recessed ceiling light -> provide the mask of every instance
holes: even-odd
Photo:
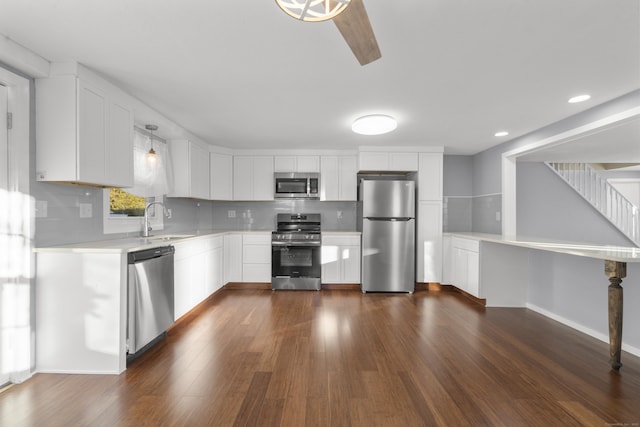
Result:
[[[397,122],[392,116],[376,114],[378,115],[369,115],[358,118],[353,122],[352,127],[353,132],[365,135],[379,135],[393,131],[397,126]]]
[[[576,103],[583,102],[590,99],[591,97],[591,96],[587,94],[583,94],[581,95],[575,96],[569,99],[568,102],[571,103]]]
[[[505,131],[499,131],[494,134],[494,136],[499,137],[501,137],[509,135],[509,132]]]

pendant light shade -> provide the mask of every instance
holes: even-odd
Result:
[[[351,0],[275,0],[277,5],[286,13],[296,19],[308,22],[316,22],[325,21],[333,18],[343,12],[350,3]]]
[[[147,124],[149,125],[145,125],[145,129],[149,131],[151,134],[150,140],[151,144],[150,150],[148,151],[146,155],[147,163],[151,165],[154,165],[157,161],[157,155],[153,147],[153,132],[158,130],[158,126],[156,125]]]

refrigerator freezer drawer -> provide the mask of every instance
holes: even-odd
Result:
[[[404,221],[372,220],[364,218],[363,222],[362,241],[362,292],[413,292],[415,288],[415,218]]]

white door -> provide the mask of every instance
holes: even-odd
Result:
[[[6,119],[8,110],[8,92],[5,86],[0,85],[0,193],[5,192],[8,188],[8,132]],[[9,369],[4,369],[7,364],[7,359],[11,354],[5,354],[3,350],[0,354],[0,386],[9,382]],[[1,318],[0,321],[0,349],[4,349],[9,348],[9,343],[5,342],[9,337]],[[0,304],[4,303],[2,296],[0,294]],[[0,274],[0,281],[4,278],[4,274]],[[0,289],[4,288],[0,284]],[[0,241],[2,240],[2,236],[0,236]],[[0,311],[3,311],[1,306]]]
[[[8,92],[5,86],[0,85],[0,160],[0,189],[4,190],[8,190],[8,132],[7,125],[8,101]]]

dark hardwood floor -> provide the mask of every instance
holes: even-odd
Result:
[[[454,292],[421,291],[414,294],[361,294],[358,290],[285,291],[224,289],[171,329],[165,339],[130,365],[126,372],[118,376],[40,374],[0,394],[0,426],[157,426],[161,425],[268,426],[577,426],[640,425],[640,359],[624,352],[621,372],[609,370],[607,345],[526,309],[485,308]]]

